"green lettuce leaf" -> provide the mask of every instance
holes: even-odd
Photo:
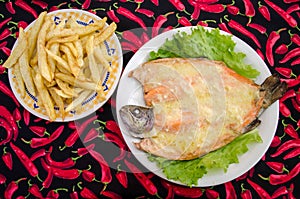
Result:
[[[258,76],[259,72],[250,65],[244,63],[244,58],[247,56],[243,53],[234,51],[235,43],[231,38],[233,36],[221,34],[219,29],[213,29],[209,31],[205,29],[201,26],[196,26],[198,27],[192,29],[192,33],[190,34],[183,32],[179,32],[174,35],[172,39],[167,39],[163,45],[156,52],[154,51],[150,52],[150,56],[149,60],[153,60],[161,58],[171,58],[175,57],[194,58],[205,57],[211,60],[223,61],[227,66],[239,74],[245,77],[250,78],[254,78]]]
[[[186,161],[172,160],[168,160],[164,158],[151,155],[148,156],[149,160],[157,163],[157,166],[161,169],[168,179],[179,181],[189,186],[195,185],[198,183],[198,179],[202,178],[210,169],[222,169],[226,172],[230,164],[235,163],[239,163],[238,156],[247,152],[248,150],[247,145],[251,143],[258,143],[263,142],[259,134],[257,129],[255,129],[238,137],[228,144],[221,148],[215,151],[209,153],[199,158],[191,160]]]

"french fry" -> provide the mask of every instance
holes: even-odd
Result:
[[[76,58],[80,55],[78,55],[78,51],[76,47],[75,48],[75,43],[79,41],[80,40],[77,40],[73,42],[66,42],[62,44],[67,47],[68,47],[74,57]]]
[[[47,46],[49,46],[54,43],[62,43],[73,42],[79,39],[79,35],[75,35],[77,34],[73,35],[72,35],[65,37],[58,38],[54,37],[50,39],[47,43]]]
[[[77,57],[75,54],[75,56],[77,59],[77,64],[80,66],[78,67],[82,67],[84,65],[83,56],[84,56],[83,53],[83,48],[81,42],[78,40],[74,42],[75,49],[77,49]]]
[[[86,98],[94,91],[86,90],[82,92],[81,92],[78,97],[73,100],[66,108],[65,111],[68,112],[72,110],[72,109],[76,109],[80,104],[84,102],[84,100],[88,99]]]
[[[91,24],[87,26],[80,27],[76,27],[71,29],[67,29],[57,30],[56,29],[52,31],[47,33],[46,39],[47,41],[54,37],[63,37],[70,36],[76,34],[77,34],[80,36],[88,35],[100,29],[104,26],[107,19],[106,17],[105,17],[96,24]]]
[[[63,121],[65,117],[64,102],[61,96],[60,96],[55,92],[53,88],[49,88],[49,92],[56,105],[58,106],[60,114],[61,114],[62,119]]]
[[[27,47],[28,41],[27,43],[27,38],[26,34],[21,26],[19,29],[19,36],[18,41],[15,46],[13,50],[7,60],[4,62],[3,67],[7,68],[11,68],[18,60]]]
[[[54,54],[54,53],[47,49],[45,49],[46,53],[52,58],[57,61],[59,65],[63,67],[63,68],[69,72],[72,72],[67,62],[68,61],[66,61],[62,58],[59,56]]]
[[[18,63],[19,65],[22,77],[23,80],[29,93],[35,96],[36,94],[35,88],[32,76],[31,67],[29,65],[28,60],[28,52],[27,50],[23,52],[23,53],[19,59]]]
[[[90,36],[88,40],[86,45],[87,57],[89,62],[89,66],[91,73],[91,79],[96,83],[98,83],[100,80],[100,75],[102,71],[101,70],[97,65],[96,60],[95,62],[94,51],[94,35]]]
[[[18,86],[18,87],[20,90],[20,95],[23,99],[25,97],[25,93],[26,93],[25,87],[22,75],[20,69],[20,67],[18,63],[16,63],[14,67],[15,67],[15,74]]]
[[[41,13],[40,14],[36,20],[28,33],[28,57],[31,58],[36,48],[37,42],[37,38],[40,30],[43,24],[47,14],[47,12],[45,11]]]
[[[45,79],[50,82],[53,79],[53,75],[47,61],[47,55],[45,46],[46,42],[46,37],[45,39],[48,30],[52,22],[49,20],[45,20],[45,22],[42,26],[40,31],[38,35],[37,44],[38,63],[39,68],[40,72]]]
[[[38,57],[36,52],[32,58],[31,58],[29,62],[30,66],[38,65]]]
[[[56,79],[56,82],[59,88],[66,94],[71,96],[75,96],[76,97],[73,89],[71,88],[70,88],[69,84],[59,79]]]
[[[47,56],[48,62],[50,68],[52,73],[55,73],[56,67],[56,60],[51,57],[52,56]],[[49,50],[54,54],[59,56],[59,45],[58,43],[54,43],[50,46]]]
[[[44,80],[44,85],[48,88],[50,88],[56,85],[56,82],[57,81],[53,80],[50,82],[49,82],[46,80]]]
[[[107,71],[111,71],[112,70],[109,63],[105,57],[102,50],[101,50],[100,46],[96,46],[94,49],[94,55],[98,63],[100,63]]]
[[[63,93],[65,92],[60,89],[56,87],[52,87],[52,88],[57,94],[63,98],[72,98],[73,96],[74,95],[69,95],[65,93]]]
[[[63,53],[65,53],[65,54],[67,58],[67,64],[70,68],[71,73],[76,77],[77,77],[80,71],[80,67],[78,66],[76,61],[73,55],[72,54],[72,53],[68,47],[63,45],[60,45],[60,48]]]
[[[96,34],[95,36],[95,40],[94,42],[96,46],[103,42],[104,41],[112,35],[115,31],[117,27],[117,25],[113,22],[106,28],[105,29],[105,30],[101,32]]]
[[[41,73],[36,73],[34,77],[35,84],[37,87],[39,94],[38,96],[41,101],[41,105],[43,105],[46,111],[48,116],[49,116],[50,121],[54,121],[56,118],[56,114],[54,109],[54,105],[51,97],[48,91],[45,87],[43,81],[43,77],[39,74]]]
[[[89,90],[94,90],[98,91],[102,89],[101,85],[93,82],[87,81],[83,81],[76,79],[73,76],[67,75],[63,73],[57,73],[56,72],[55,77],[60,79],[70,84],[71,85],[81,88]]]

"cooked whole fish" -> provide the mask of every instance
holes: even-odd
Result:
[[[165,58],[147,62],[137,68],[129,73],[129,77],[135,78],[142,84],[144,92],[145,107],[132,105],[126,105],[120,109],[120,115],[123,122],[133,136],[142,138],[134,145],[139,149],[155,155],[174,160],[189,160],[199,157],[217,149],[229,143],[238,136],[249,131],[259,125],[260,121],[257,119],[262,110],[265,109],[284,94],[287,88],[286,83],[281,83],[279,78],[275,75],[268,77],[262,85],[258,85],[251,80],[238,74],[226,66],[223,62],[217,61],[213,61],[201,58]]]

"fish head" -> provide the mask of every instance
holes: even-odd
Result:
[[[126,105],[122,107],[121,106],[120,112],[119,110],[121,119],[125,126],[130,132],[134,137],[138,137],[142,138],[146,137],[153,128],[154,124],[154,116],[153,109],[150,107],[141,106],[133,105]]]

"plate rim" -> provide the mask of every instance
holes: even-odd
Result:
[[[117,90],[116,99],[116,105],[117,119],[120,125],[121,131],[127,146],[129,147],[130,151],[141,164],[148,170],[158,176],[168,181],[178,184],[187,186],[187,185],[175,180],[171,180],[166,177],[162,172],[158,173],[153,171],[150,167],[143,162],[140,157],[135,154],[128,143],[130,141],[126,139],[127,135],[122,127],[123,122],[121,121],[119,112],[120,106],[120,86],[123,82],[124,76],[128,74],[128,72],[134,69],[139,66],[129,68],[133,63],[137,56],[141,54],[143,50],[149,46],[149,44],[154,43],[159,38],[163,37],[163,39],[170,39],[175,34],[179,32],[188,32],[197,27],[198,26],[191,26],[187,27],[181,27],[164,32],[151,39],[140,48],[131,58],[127,64],[124,70],[119,82],[119,86]],[[215,186],[233,180],[238,177],[249,171],[253,167],[257,164],[269,148],[272,140],[276,132],[278,124],[279,112],[279,102],[277,101],[271,105],[275,112],[276,113],[274,117],[276,119],[270,129],[271,132],[268,140],[264,140],[264,150],[260,152],[257,159],[251,161],[247,168],[244,172],[234,175],[230,175],[226,181],[207,184],[200,181],[204,178],[207,174],[202,177],[203,178],[198,179],[198,185],[191,185],[194,187],[202,187]],[[270,71],[266,64],[253,48],[243,40],[236,36],[228,33],[219,29],[221,34],[230,35],[236,44],[237,46],[237,42],[247,47],[251,52],[251,54],[255,55],[263,66],[264,71],[267,75],[271,75]],[[207,27],[203,27],[208,30],[215,29],[219,28]],[[245,154],[249,153],[251,149],[251,145],[252,144],[248,145],[249,150]],[[150,49],[153,50],[157,50],[163,43],[160,45],[156,46],[156,49]],[[143,55],[145,56],[139,59],[142,59],[146,57],[149,56],[149,52],[148,55]],[[131,137],[131,142],[133,142],[135,138]],[[146,154],[145,152],[140,151],[138,152]],[[236,166],[242,164],[239,162]],[[156,166],[157,169],[161,170],[161,169]],[[245,57],[249,56],[247,53]],[[171,34],[169,37],[166,35]],[[261,134],[260,130],[259,132],[260,136]],[[240,155],[238,159],[240,160]]]
[[[119,81],[121,77],[123,65],[123,54],[121,44],[116,34],[114,32],[112,36],[116,44],[117,50],[119,52],[118,57],[118,67],[115,80],[108,92],[104,101],[101,102],[94,105],[92,109],[85,111],[80,114],[79,115],[75,114],[72,116],[67,117],[66,116],[64,120],[60,117],[57,117],[53,122],[67,122],[79,120],[88,116],[92,114],[98,109],[102,107],[109,99],[113,94],[117,88]],[[16,90],[17,88],[14,87],[13,79],[12,68],[8,68],[8,77],[10,86],[15,96],[20,104],[28,111],[32,114],[40,118],[45,120],[49,120],[50,118],[45,114],[44,114],[37,112],[26,104],[23,99]],[[47,12],[46,16],[51,16],[62,13],[66,13],[70,12],[77,13],[101,20],[102,18],[99,16],[90,12],[83,10],[79,9],[67,8],[65,9],[59,9],[54,11],[48,12]],[[28,25],[24,30],[25,32],[29,30],[32,26],[36,19],[29,23]],[[18,39],[17,38],[12,48],[12,50],[14,49],[18,41]],[[94,91],[91,95],[91,96],[94,95]],[[105,25],[108,26],[107,22]]]

